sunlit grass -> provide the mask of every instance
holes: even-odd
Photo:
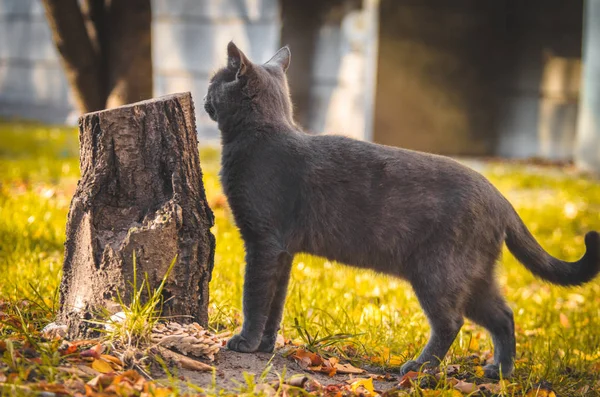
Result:
[[[0,123],[0,300],[39,300],[38,292],[50,308],[60,279],[67,210],[78,178],[77,135],[75,129],[59,129],[27,124]],[[295,259],[282,330],[286,338],[299,338],[296,323],[310,335],[356,334],[335,345],[339,354],[375,363],[395,365],[416,355],[426,342],[429,330],[427,322],[409,285],[399,280],[365,271],[356,270],[303,254]],[[578,395],[581,386],[597,382],[600,363],[600,281],[578,288],[558,288],[537,280],[506,251],[498,270],[505,294],[514,310],[517,327],[518,354],[516,380],[525,385],[548,379],[563,395]],[[552,254],[567,260],[577,259],[584,251],[583,236],[587,230],[600,230],[600,184],[594,180],[550,168],[495,163],[484,166],[486,175],[509,198],[541,244]],[[210,324],[214,329],[236,329],[241,323],[241,301],[244,263],[243,245],[223,198],[218,179],[218,152],[213,149],[201,149],[201,159],[207,196],[217,219],[213,231],[217,239],[214,275],[211,283]],[[491,340],[483,330],[467,323],[452,348],[448,363],[458,358],[491,350]]]

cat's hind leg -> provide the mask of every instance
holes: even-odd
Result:
[[[516,345],[514,333],[514,322],[513,313],[500,293],[494,281],[486,283],[482,283],[469,300],[466,307],[466,317],[485,328],[491,333],[494,347],[494,363],[484,366],[484,375],[489,378],[499,379],[500,375],[507,377],[512,374],[516,352]]]
[[[444,279],[441,275],[428,278],[424,277],[417,277],[412,283],[414,290],[427,317],[431,328],[431,334],[425,347],[417,359],[406,362],[401,368],[400,373],[404,375],[410,371],[418,371],[423,367],[437,367],[445,356],[461,328],[463,324],[463,313],[464,301],[461,288],[452,284],[451,280]]]
[[[283,315],[283,311],[285,303],[291,270],[293,259],[292,255],[285,253],[280,256],[279,261],[280,261],[278,278],[276,287],[276,291],[271,304],[270,310],[261,341],[258,350],[264,352],[271,352],[274,350],[275,344]]]

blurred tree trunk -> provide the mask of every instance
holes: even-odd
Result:
[[[80,3],[76,0],[43,0],[47,19],[52,32],[54,42],[61,56],[63,65],[79,109],[82,113],[114,107],[152,97],[151,14],[151,0],[86,0]]]
[[[575,152],[575,161],[578,167],[585,170],[600,173],[600,0],[586,0],[584,12],[583,53],[583,70],[582,87],[579,106],[578,128]]]
[[[294,106],[294,118],[302,127],[307,127],[309,122],[310,102],[310,92],[314,59],[319,30],[324,20],[325,5],[328,1],[316,0],[299,1],[295,0],[281,0],[281,18],[282,24],[280,38],[282,46],[288,45],[292,51],[293,59],[287,74],[291,94]]]
[[[327,23],[340,25],[344,16],[353,9],[360,9],[362,0],[280,0],[281,20],[282,24],[280,38],[281,46],[289,45],[293,56],[287,75],[291,94],[294,105],[294,118],[297,123],[306,128],[310,125],[310,111],[311,89],[313,81],[313,68],[320,29]]]

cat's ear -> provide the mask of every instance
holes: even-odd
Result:
[[[286,46],[277,51],[277,52],[270,60],[265,63],[267,64],[276,65],[282,68],[284,72],[288,69],[290,64],[291,58],[291,52],[287,46]]]
[[[242,51],[231,41],[230,41],[227,47],[228,59],[228,67],[236,71],[238,77],[245,75],[251,65],[251,63]]]

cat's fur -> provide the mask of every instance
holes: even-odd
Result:
[[[211,80],[204,108],[218,124],[223,143],[221,181],[246,249],[246,268],[243,303],[244,319],[242,331],[228,342],[228,348],[241,352],[272,351],[281,320],[292,261],[295,253],[306,252],[344,263],[400,277],[410,282],[431,325],[431,338],[418,358],[403,365],[400,372],[416,370],[424,364],[437,365],[445,355],[467,317],[490,331],[495,349],[495,363],[485,366],[486,376],[511,375],[515,351],[513,314],[500,293],[493,272],[504,242],[519,261],[541,279],[562,285],[579,285],[593,279],[600,270],[600,240],[597,232],[589,232],[585,239],[587,250],[581,260],[570,264],[552,257],[537,243],[511,205],[482,175],[446,157],[379,145],[338,136],[315,136],[303,133],[294,123],[285,72],[290,63],[290,52],[285,46],[266,64],[254,64],[231,42],[228,47],[228,65],[216,73]]]

